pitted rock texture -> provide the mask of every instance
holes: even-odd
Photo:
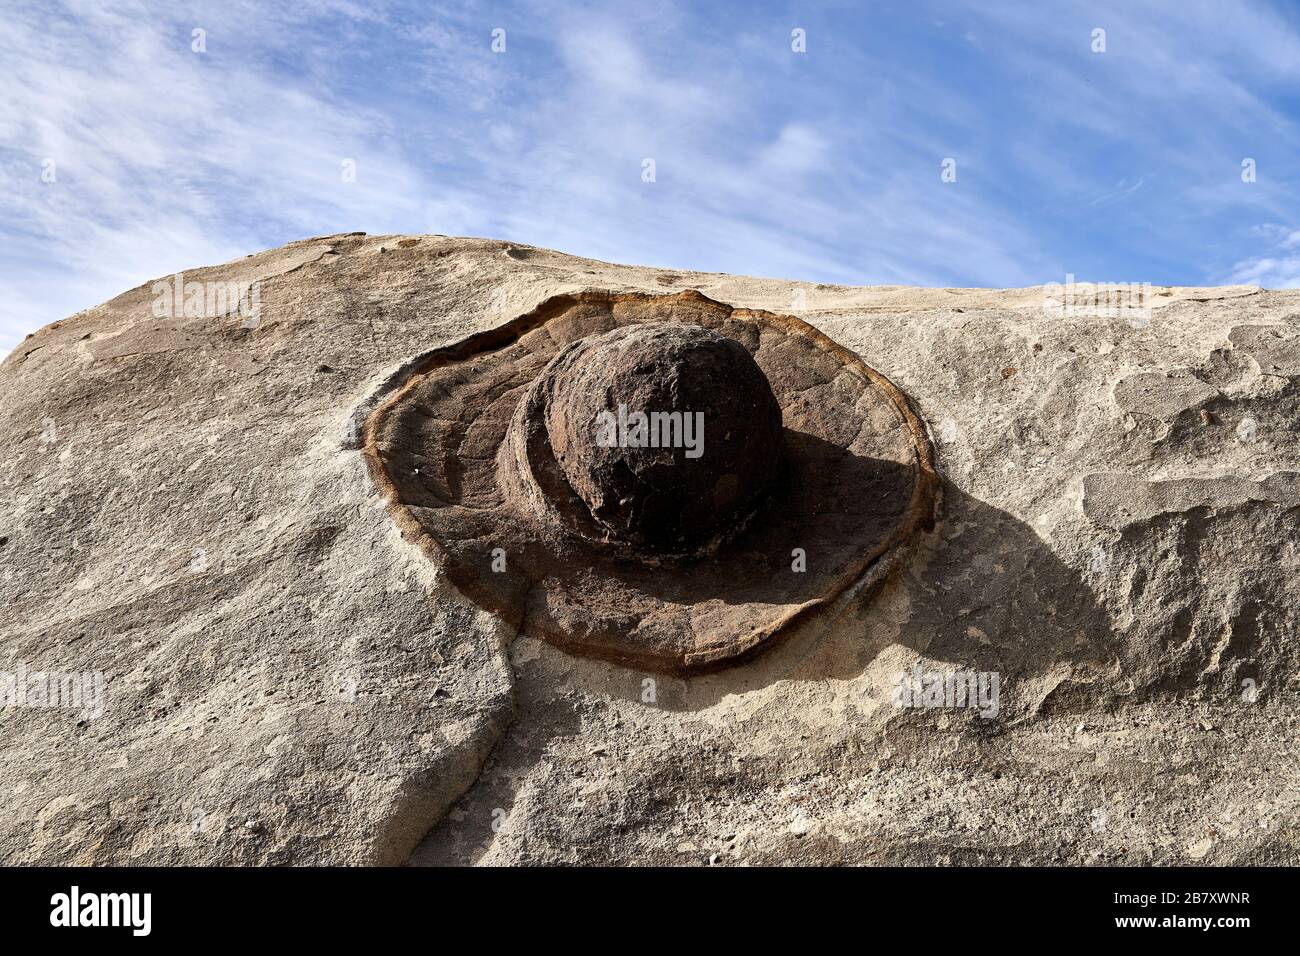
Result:
[[[547,366],[535,386],[545,390],[547,435],[563,476],[596,521],[616,537],[652,552],[682,553],[743,521],[774,492],[785,462],[781,410],[761,369],[742,345],[702,326],[649,324],[623,327],[574,343]],[[656,421],[655,415],[677,416]]]
[[[578,654],[682,676],[730,665],[767,648],[797,620],[833,605],[849,591],[863,597],[907,559],[921,529],[932,526],[938,498],[931,446],[920,421],[893,384],[797,318],[732,308],[693,292],[657,296],[593,291],[554,297],[483,338],[473,338],[429,355],[366,423],[365,455],[398,525],[473,600],[525,631]],[[747,354],[726,359],[752,378],[720,403],[724,411],[720,479],[734,464],[760,471],[753,490],[772,499],[750,522],[720,528],[706,547],[676,554],[612,537],[572,484],[559,455],[578,452],[563,440],[563,401],[574,399],[584,420],[606,402],[599,386],[592,407],[580,408],[591,394],[587,380],[570,390],[564,381],[576,368],[564,360],[608,345],[605,337],[626,328],[633,344],[667,327],[704,330]],[[761,402],[757,427],[743,421],[747,405],[761,401],[763,385],[776,407]],[[726,421],[755,439],[730,447]],[[781,467],[780,488],[762,477],[762,467]],[[704,342],[700,332],[683,330],[673,340]]]
[[[30,706],[1,709],[0,862],[392,863],[467,863],[1291,863],[1300,862],[1297,492],[1300,293],[1250,289],[1158,289],[1151,321],[1043,314],[1043,292],[836,286],[621,266],[491,240],[348,235],[308,240],[223,265],[186,271],[187,281],[261,281],[262,317],[154,318],[152,282],[39,331],[0,364],[0,667],[102,673],[104,714]],[[478,611],[397,532],[360,459],[358,424],[415,369],[413,357],[498,328],[553,297],[593,289],[654,293],[694,289],[737,308],[795,312],[907,391],[934,436],[944,479],[943,516],[912,564],[866,606],[799,628],[769,654],[727,672],[684,680],[576,658]],[[897,675],[918,665],[1000,672],[1000,714],[895,708]]]

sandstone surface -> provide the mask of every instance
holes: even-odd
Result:
[[[0,863],[458,863],[1300,863],[1300,434],[1300,292],[1249,288],[1157,288],[1148,318],[1045,312],[1043,291],[834,286],[609,264],[494,240],[349,234],[317,238],[183,275],[186,281],[259,284],[260,312],[157,316],[153,281],[38,331],[0,366],[0,672],[102,674],[103,710],[18,705],[1,709]],[[475,607],[393,523],[361,457],[359,426],[422,354],[506,323],[555,295],[590,291],[670,293],[693,289],[731,306],[799,316],[897,383],[929,426],[944,486],[938,524],[873,597],[809,619],[769,654],[717,674],[680,679],[572,656]],[[997,711],[895,706],[899,673],[997,673]]]

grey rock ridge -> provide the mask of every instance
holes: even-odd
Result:
[[[201,290],[202,306],[152,281],[33,334],[0,364],[0,775],[0,861],[7,864],[1014,863],[1300,863],[1300,465],[1300,293],[1245,288],[1154,288],[1150,314],[1106,314],[1104,296],[1065,316],[1044,309],[1045,291],[836,286],[614,265],[496,240],[351,234],[315,238],[182,276]],[[808,619],[757,659],[707,676],[676,678],[573,656],[474,606],[393,523],[363,461],[360,435],[368,416],[425,353],[502,325],[557,295],[588,291],[669,293],[692,289],[729,306],[799,316],[904,390],[931,433],[943,486],[938,523],[869,600],[851,597]],[[966,707],[935,680],[969,675]]]

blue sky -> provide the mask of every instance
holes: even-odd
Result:
[[[614,261],[832,282],[1004,287],[1077,280],[1300,287],[1300,4],[1211,2],[884,2],[835,4],[461,3],[441,10],[431,3],[95,3],[7,0],[0,16],[0,350],[7,352],[28,332],[156,276],[225,260],[307,236],[352,230],[491,236]],[[791,49],[794,29],[806,31],[806,53]],[[943,160],[955,160],[956,182],[942,181]],[[493,30],[505,30],[505,52],[492,52]],[[1255,160],[1255,182],[1243,182],[1242,160]],[[193,30],[202,28],[207,52],[193,52]],[[643,182],[644,159],[655,160],[655,181]],[[355,161],[356,182],[344,182],[343,161]],[[1105,30],[1105,52],[1094,52],[1094,30]]]

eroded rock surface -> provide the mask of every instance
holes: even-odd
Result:
[[[251,324],[237,313],[155,318],[152,282],[39,331],[0,365],[0,672],[96,672],[104,678],[103,712],[33,706],[3,708],[0,862],[395,862],[714,862],[1300,862],[1298,415],[1300,292],[1161,289],[1150,321],[1043,314],[1041,291],[844,288],[612,265],[489,240],[342,235],[306,241],[184,276],[187,281],[260,282],[260,318]],[[928,424],[945,481],[941,520],[909,564],[870,603],[814,620],[757,661],[713,675],[681,680],[572,657],[474,608],[395,529],[361,461],[356,426],[418,355],[503,324],[557,294],[595,290],[662,292],[696,289],[723,303],[802,317],[902,386]],[[899,673],[967,670],[1000,675],[998,710],[895,707]]]

